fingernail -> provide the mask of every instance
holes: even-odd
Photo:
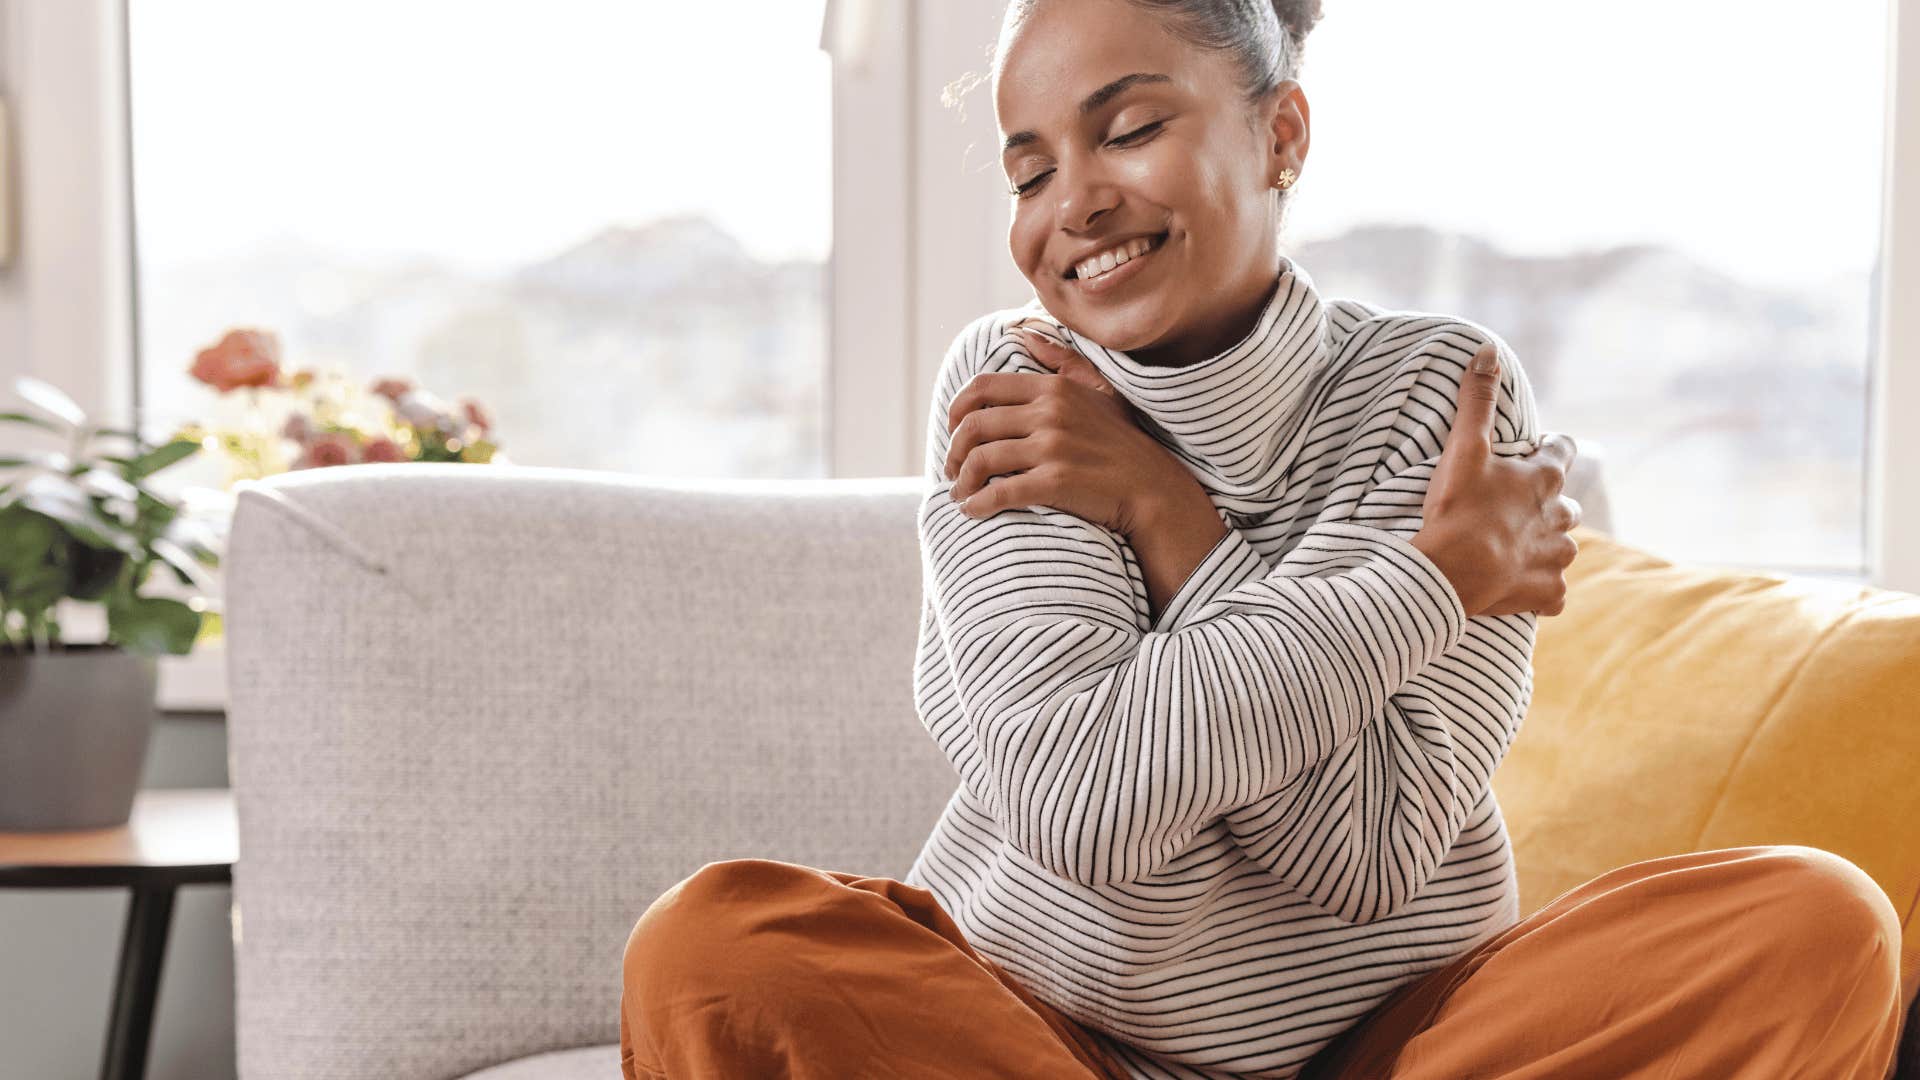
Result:
[[[1499,363],[1496,352],[1490,347],[1476,353],[1471,362],[1471,370],[1479,374],[1495,374],[1499,369]]]

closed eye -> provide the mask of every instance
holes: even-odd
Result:
[[[1116,137],[1108,142],[1109,146],[1126,147],[1140,144],[1152,138],[1164,125],[1165,121],[1154,121],[1124,134]]]
[[[1118,136],[1108,141],[1106,145],[1118,148],[1127,148],[1143,144],[1153,138],[1165,125],[1165,120],[1156,120]],[[1009,194],[1024,198],[1032,194],[1054,170],[1049,169],[1038,174],[1024,183],[1011,187]]]
[[[1009,193],[1023,198],[1028,196],[1054,171],[1050,169],[1038,174],[1024,183],[1014,186]]]

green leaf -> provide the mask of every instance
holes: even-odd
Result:
[[[155,445],[133,429],[125,429],[101,427],[92,429],[89,435],[90,439],[108,437],[125,439],[131,441],[139,448],[144,449]]]
[[[61,539],[59,528],[52,520],[16,502],[0,508],[0,574],[10,577],[16,573],[29,573],[36,567],[52,564],[55,558],[52,550]]]
[[[5,577],[5,593],[9,607],[29,613],[40,613],[52,608],[65,593],[68,582],[67,572],[58,565],[46,564],[35,566],[23,566],[11,569]]]
[[[202,616],[183,602],[166,598],[134,597],[128,601],[108,605],[108,639],[133,652],[150,655],[165,654],[183,655],[189,653],[199,633]]]
[[[38,415],[19,411],[0,411],[0,422],[14,422],[30,424],[52,432],[61,433],[66,432],[61,426]]]
[[[59,522],[66,532],[81,542],[97,548],[115,548],[133,556],[141,553],[138,541],[125,533],[123,526],[103,516],[84,495],[70,483],[43,474],[30,481],[19,502],[27,507]]]
[[[70,548],[75,546],[53,521],[16,503],[0,509],[0,594],[5,595],[7,606],[31,618],[43,613],[58,601],[65,591],[69,579],[65,563]]]
[[[118,550],[102,550],[79,544],[72,547],[68,571],[67,595],[82,601],[100,601],[110,593],[118,580],[128,557]]]
[[[181,439],[172,441],[142,455],[125,466],[127,480],[138,480],[161,470],[190,456],[201,447],[197,441]]]

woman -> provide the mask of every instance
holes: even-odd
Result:
[[[1559,611],[1579,507],[1559,493],[1573,446],[1537,430],[1532,392],[1504,342],[1471,321],[1319,298],[1306,271],[1277,250],[1286,197],[1306,162],[1310,118],[1295,66],[1318,4],[1260,0],[1014,0],[997,51],[994,92],[1013,204],[1010,251],[1037,296],[1027,308],[985,316],[959,334],[940,374],[928,431],[929,495],[918,522],[928,578],[915,701],[962,781],[905,882],[754,859],[711,864],[664,894],[639,921],[627,950],[621,1038],[627,1076],[1414,1077],[1882,1077],[1898,1032],[1897,920],[1884,894],[1852,863],[1813,848],[1757,846],[1653,860],[1606,873],[1519,921],[1510,847],[1490,779],[1526,711],[1535,619]]]

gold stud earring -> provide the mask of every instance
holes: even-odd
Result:
[[[1294,182],[1296,178],[1296,172],[1290,168],[1283,170],[1279,177],[1275,181],[1273,186],[1284,190],[1289,188]]]

